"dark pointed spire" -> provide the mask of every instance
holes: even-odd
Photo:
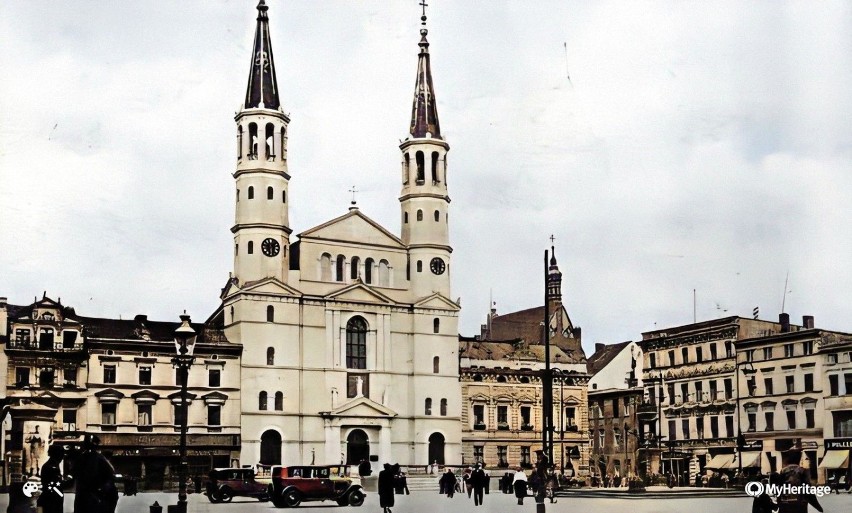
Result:
[[[410,131],[411,136],[421,138],[428,133],[434,138],[441,139],[440,126],[438,118],[428,49],[429,45],[427,38],[426,20],[425,9],[426,5],[425,0],[419,5],[423,6],[423,13],[421,20],[423,27],[420,31],[421,39],[419,43],[420,51],[418,58],[418,67],[413,104]]]
[[[264,0],[260,0],[257,8],[258,12],[256,33],[254,41],[251,66],[245,103],[245,108],[264,108],[276,110],[280,107],[278,88],[270,39],[268,17],[267,13],[268,7]]]
[[[551,257],[549,261],[547,291],[549,301],[550,300],[557,301],[561,301],[561,290],[562,274],[558,267],[555,255],[555,248],[552,244],[551,249]],[[553,241],[553,236],[551,236],[551,241]]]

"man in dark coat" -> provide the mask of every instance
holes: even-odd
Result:
[[[96,435],[86,435],[83,444],[83,449],[74,466],[74,472],[76,476],[76,494],[74,504],[74,513],[114,513],[118,500],[118,493],[115,483],[115,469],[105,456],[97,452],[96,448],[100,441]]]
[[[439,481],[441,493],[446,493],[448,498],[452,498],[454,496],[456,485],[457,479],[451,468],[447,468],[446,472],[442,476]]]
[[[394,505],[394,481],[395,473],[393,467],[389,464],[385,462],[383,470],[379,472],[378,479],[378,493],[380,501],[380,505],[383,509],[383,513],[392,513],[390,508]]]
[[[476,506],[482,505],[483,501],[483,494],[487,479],[484,471],[481,465],[477,463],[474,469],[471,473],[469,480],[473,490],[474,501]]]
[[[775,504],[767,492],[765,487],[769,484],[769,480],[763,478],[762,482],[764,486],[761,494],[754,497],[752,509],[752,513],[772,513],[778,510],[778,505]]]
[[[797,443],[787,451],[782,451],[782,461],[783,467],[779,473],[778,478],[778,484],[782,485],[786,484],[794,486],[810,485],[810,479],[808,470],[799,466],[802,454],[801,446]],[[822,513],[823,509],[815,495],[811,494],[783,494],[778,497],[778,513],[807,513],[809,504],[818,511]]]
[[[62,473],[60,465],[66,453],[61,445],[53,444],[48,449],[48,461],[41,467],[42,493],[38,499],[37,505],[42,508],[43,513],[63,513],[64,509],[64,495],[62,489],[67,482],[63,479]]]

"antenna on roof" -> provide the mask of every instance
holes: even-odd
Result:
[[[788,291],[789,270],[788,269],[785,279],[784,291],[782,297],[782,304],[781,313],[785,313],[785,309],[786,297],[787,293],[792,291]]]

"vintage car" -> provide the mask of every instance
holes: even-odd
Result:
[[[255,471],[251,468],[217,468],[210,471],[205,493],[210,501],[214,503],[223,502],[230,502],[234,496],[241,496],[257,498],[261,501],[269,500],[268,492],[269,488],[268,482],[255,480]]]
[[[346,466],[342,465],[320,466],[285,466],[273,468],[272,481],[268,494],[276,507],[298,507],[302,502],[331,500],[342,506],[362,506],[365,496],[359,479],[347,476]]]

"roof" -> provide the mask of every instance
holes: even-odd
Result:
[[[542,306],[501,315],[494,315],[490,322],[490,330],[486,340],[492,342],[512,342],[522,340],[531,347],[541,347],[543,334],[541,324],[544,317],[544,307]],[[565,360],[559,360],[568,363],[584,363],[586,359],[581,343],[579,328],[568,326],[566,330],[557,330],[552,334],[550,340],[552,353],[555,346],[563,353]],[[560,304],[559,308],[564,308]]]
[[[601,370],[625,348],[632,342],[630,341],[624,341],[626,342],[605,345],[587,358],[587,370],[590,375],[594,375]]]
[[[426,23],[426,15],[421,17],[423,27],[420,31],[421,39],[419,43],[420,51],[418,58],[417,71],[410,129],[411,136],[421,138],[429,136],[436,139],[441,139],[440,126],[437,113],[437,103],[434,91],[428,47],[429,45],[427,38],[428,31],[425,27]]]
[[[263,108],[276,110],[280,108],[278,85],[276,75],[269,32],[268,7],[263,0],[261,0],[257,7],[258,12],[257,25],[254,41],[249,78],[244,108]]]
[[[504,341],[499,342],[464,339],[460,339],[459,355],[463,358],[470,358],[476,360],[527,360],[537,362],[544,362],[544,345],[529,345],[519,340],[514,342]],[[551,349],[551,363],[576,363],[573,357],[552,344]]]

